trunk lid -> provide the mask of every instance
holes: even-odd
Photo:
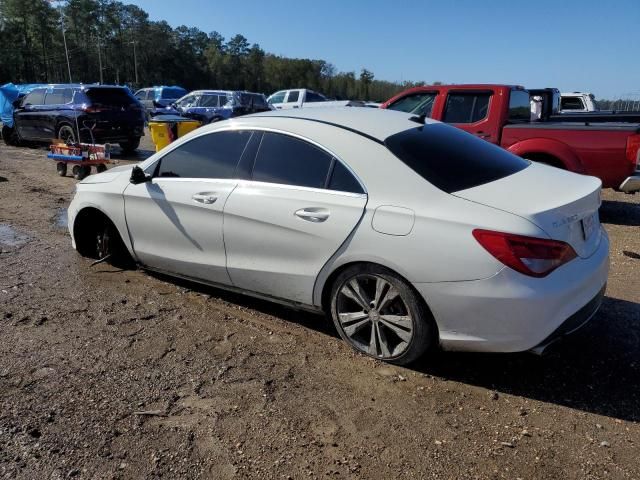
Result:
[[[580,175],[538,163],[533,163],[528,167],[514,174],[486,184],[452,193],[452,195],[517,215],[530,221],[547,233],[551,239],[564,241],[573,247],[578,256],[585,258],[593,254],[600,243],[601,231],[598,213],[600,202],[601,181],[594,177]]]

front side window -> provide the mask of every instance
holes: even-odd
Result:
[[[529,165],[527,161],[497,146],[452,126],[440,123],[436,123],[406,130],[388,137],[384,142],[388,149],[400,160],[427,181],[444,192],[450,193],[492,182],[521,171]]]
[[[420,93],[404,97],[398,100],[387,108],[391,110],[395,110],[418,115],[423,115],[430,117],[432,112],[433,106],[437,93],[433,92],[427,93]]]
[[[332,156],[315,146],[305,141],[285,135],[269,132],[265,133],[256,158],[253,170],[253,180],[265,182],[316,188],[324,188],[332,161]]]
[[[30,105],[40,105],[44,104],[45,89],[38,89],[34,90],[26,96],[22,104],[23,106]]]
[[[297,91],[290,91],[288,95],[287,102],[288,103],[298,102],[300,92],[296,90]]]
[[[449,123],[474,123],[486,118],[488,111],[489,101],[491,97],[491,93],[452,93],[448,95],[444,114],[443,121]]]
[[[207,107],[211,108],[218,107],[219,97],[218,95],[212,94],[206,94],[201,97],[200,102],[200,106],[203,107]]]
[[[561,110],[584,110],[584,105],[582,99],[578,97],[561,97]]]
[[[251,135],[249,131],[234,131],[215,132],[198,137],[176,148],[162,157],[156,169],[155,177],[168,178],[199,178],[222,179],[234,178],[237,164]]]
[[[139,100],[145,100],[147,96],[147,91],[143,90],[140,90],[135,93],[135,97]]]
[[[276,104],[283,103],[284,101],[285,96],[286,92],[282,91],[283,92],[278,92],[271,96],[269,100],[270,105],[271,104]]]
[[[531,108],[529,92],[522,90],[514,90],[516,89],[510,91],[509,110],[509,120],[514,122],[521,121],[529,121],[531,117]]]
[[[196,106],[197,102],[197,98],[198,99],[196,95],[189,95],[185,97],[184,97],[175,104],[180,108],[188,108]]]

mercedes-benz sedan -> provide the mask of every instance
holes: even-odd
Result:
[[[198,129],[136,166],[118,167],[81,181],[69,209],[69,226],[75,247],[82,255],[99,258],[128,256],[147,269],[330,314],[340,335],[356,350],[385,361],[406,365],[431,348],[507,352],[541,349],[552,340],[578,328],[596,312],[604,292],[608,270],[608,237],[599,224],[600,180],[524,160],[454,127],[400,112],[363,108],[328,108],[258,114],[225,121]]]

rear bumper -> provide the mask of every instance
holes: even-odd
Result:
[[[620,186],[619,190],[626,193],[634,193],[640,191],[640,171],[636,170],[635,174],[625,179]]]
[[[432,310],[440,335],[440,343],[443,349],[454,350],[497,352],[515,352],[531,350],[543,345],[554,338],[554,334],[566,334],[580,326],[585,315],[589,318],[599,306],[599,302],[592,303],[600,294],[607,281],[609,266],[609,240],[603,229],[601,240],[597,250],[588,258],[578,258],[541,279],[528,277],[506,267],[492,277],[483,280],[414,284]],[[568,320],[567,331],[561,328]]]

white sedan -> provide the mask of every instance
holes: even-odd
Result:
[[[267,113],[242,117],[203,127],[176,141],[137,166],[118,167],[81,181],[69,209],[69,226],[75,248],[84,256],[114,260],[129,257],[145,268],[331,315],[340,336],[358,351],[399,365],[411,362],[431,348],[504,352],[542,350],[549,342],[579,327],[595,314],[603,297],[608,273],[608,238],[598,220],[601,181],[522,159],[454,127],[400,112],[363,108],[333,108]]]

